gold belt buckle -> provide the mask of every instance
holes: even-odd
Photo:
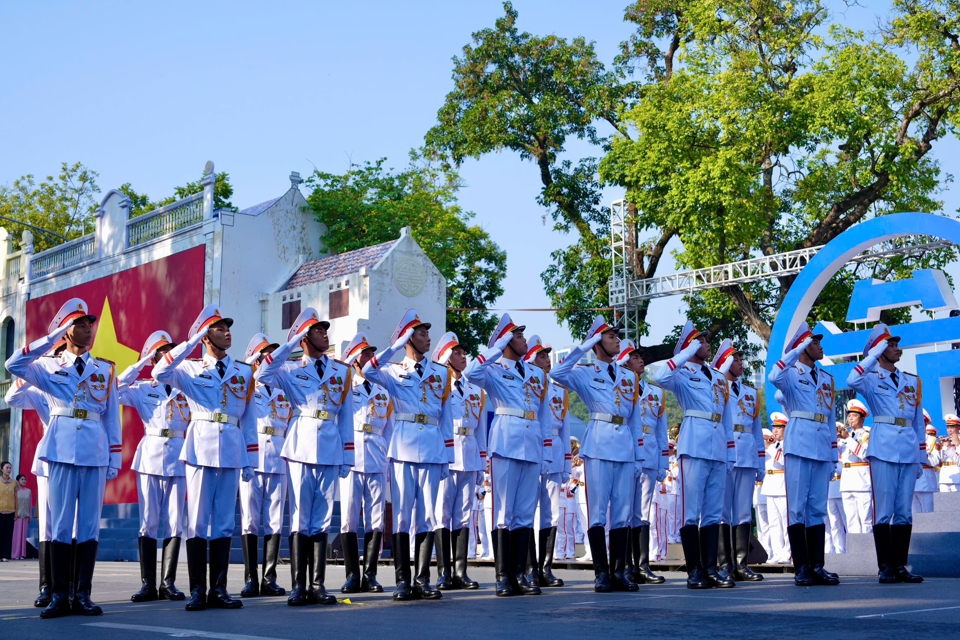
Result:
[[[624,421],[624,420],[623,416],[615,415],[617,416],[612,416],[612,420],[611,422],[615,425],[622,425]]]
[[[229,418],[227,414],[221,413],[216,411],[213,415],[213,421],[216,423],[227,423]]]
[[[87,419],[88,415],[88,411],[84,409],[74,409],[73,413],[73,417],[79,419],[83,420]]]
[[[720,422],[722,418],[721,414],[715,413],[714,412],[711,416],[711,420],[715,422]]]
[[[373,425],[369,424],[363,424],[362,427],[362,431],[369,434],[374,432],[374,428]]]
[[[645,425],[643,427],[643,433],[646,434],[650,434],[652,433],[652,429],[649,426]]]
[[[733,428],[734,431],[737,432],[741,433],[745,432],[745,425],[739,424],[735,424]]]
[[[894,423],[896,426],[903,427],[907,426],[907,422],[905,418],[895,418]]]
[[[264,427],[263,432],[266,435],[274,436],[277,432],[276,428],[272,426],[271,426]]]
[[[323,420],[330,420],[330,412],[327,410],[316,410],[315,415],[316,419]]]
[[[528,420],[535,420],[535,415],[534,411],[524,411],[523,414],[523,419]]]
[[[815,414],[815,421],[819,423],[824,423],[826,422],[826,418],[825,414]]]
[[[427,424],[427,414],[423,413],[418,413],[414,419],[413,421],[417,424]]]
[[[159,436],[162,437],[166,438],[170,438],[174,437],[174,430],[165,428],[161,428],[160,431]]]
[[[459,427],[457,430],[457,435],[463,436],[467,436],[470,435],[469,428],[463,427]]]

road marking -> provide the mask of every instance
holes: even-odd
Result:
[[[192,637],[205,638],[209,638],[221,640],[283,640],[275,638],[237,634],[223,633],[186,629],[152,626],[100,622],[96,623],[87,623],[83,625],[104,628],[143,631],[164,634],[174,637],[187,638]]]
[[[960,609],[960,606],[950,606],[948,607],[932,608],[885,613],[866,615],[856,616],[857,619],[862,619],[873,618],[897,615],[916,613],[939,611]]]

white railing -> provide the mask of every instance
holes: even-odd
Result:
[[[39,278],[70,268],[77,266],[93,259],[96,255],[96,239],[95,234],[89,234],[34,255],[30,263],[30,271],[31,279]]]
[[[201,192],[141,216],[132,219],[127,222],[127,248],[134,247],[203,222],[203,193]]]

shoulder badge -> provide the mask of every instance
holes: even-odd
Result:
[[[105,358],[100,357],[96,357],[97,360],[105,362],[111,365],[112,366],[116,366],[114,362]]]

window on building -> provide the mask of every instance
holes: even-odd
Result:
[[[332,319],[349,316],[349,289],[340,289],[329,293],[329,318]]]
[[[301,300],[297,299],[282,303],[282,329],[289,329],[301,312]]]

